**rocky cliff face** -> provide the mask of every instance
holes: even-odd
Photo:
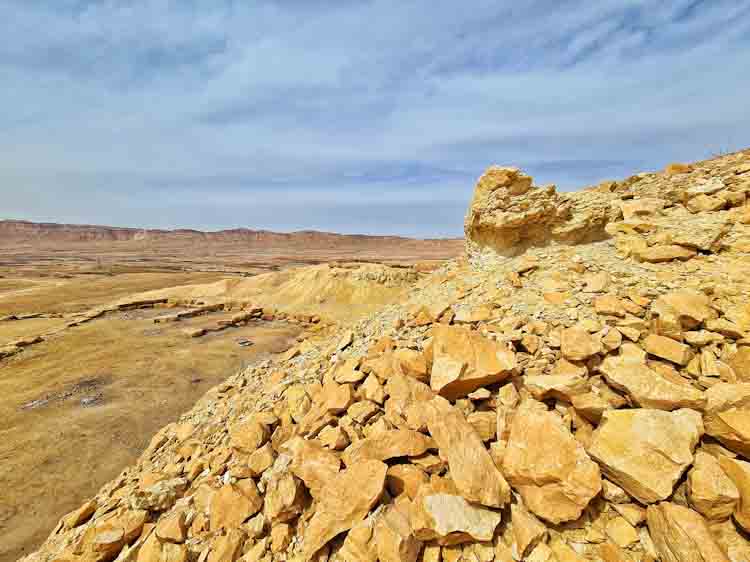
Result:
[[[481,179],[467,219],[467,244],[472,263],[453,261],[419,282],[404,301],[350,326],[335,326],[271,361],[252,366],[212,391],[191,411],[156,435],[140,460],[73,513],[64,516],[44,546],[27,561],[178,561],[349,562],[529,561],[538,562],[745,562],[750,559],[750,214],[750,151],[688,166],[673,166],[661,174],[644,174],[575,194],[556,194],[552,188],[538,188],[519,170],[492,168]]]
[[[640,174],[621,182],[605,182],[598,186],[576,193],[560,194],[553,186],[535,187],[532,178],[515,168],[490,167],[479,179],[465,222],[468,255],[477,263],[494,258],[519,255],[531,247],[580,244],[615,237],[628,254],[646,261],[668,261],[672,259],[688,259],[697,252],[708,251],[734,229],[731,224],[745,222],[742,216],[750,183],[750,175],[745,164],[739,164],[710,162],[687,166],[672,166],[662,174]]]

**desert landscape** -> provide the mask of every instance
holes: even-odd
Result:
[[[750,562],[750,2],[737,0],[451,1],[3,0],[0,4],[0,532],[0,562]]]
[[[309,232],[289,235],[243,231],[230,233],[166,232],[0,221],[0,436],[0,485],[4,491],[0,509],[0,561],[14,561],[40,543],[56,520],[137,459],[153,434],[231,374],[286,349],[333,320],[348,321],[398,298],[420,275],[461,251],[462,241],[344,236]],[[251,304],[258,309],[251,317],[232,325],[230,321]],[[361,286],[353,286],[349,278],[364,272]],[[190,287],[213,286],[212,290],[190,294]]]
[[[6,551],[7,560],[35,541],[26,510],[59,518],[44,544],[25,561],[361,561],[730,562],[750,560],[748,513],[750,455],[750,150],[692,164],[679,164],[568,194],[540,186],[518,168],[492,166],[479,178],[465,221],[466,238],[459,256],[456,241],[425,242],[424,254],[389,256],[390,265],[362,262],[309,265],[255,275],[200,271],[144,278],[128,273],[92,282],[95,307],[85,311],[71,286],[48,314],[4,322],[4,326],[31,324],[22,336],[31,339],[38,328],[65,330],[3,360],[3,417],[25,431],[4,431],[4,469],[11,454],[17,468],[3,477],[18,507],[4,517],[17,549]],[[28,302],[36,282],[18,276],[8,284]],[[110,480],[102,486],[82,480],[80,470]],[[105,285],[118,298],[102,306]],[[39,299],[51,299],[44,284]]]

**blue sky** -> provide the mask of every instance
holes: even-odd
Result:
[[[476,177],[491,163],[522,166],[541,183],[555,183],[564,190],[660,167],[669,162],[693,160],[750,145],[750,0],[574,1],[308,0],[245,1],[233,0],[1,0],[0,5],[0,213],[6,218],[159,227],[306,229],[427,236],[458,236]]]

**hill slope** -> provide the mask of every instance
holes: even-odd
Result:
[[[532,179],[515,169],[492,167],[480,178],[466,222],[468,261],[453,261],[417,283],[399,304],[387,306],[346,330],[333,326],[272,361],[252,366],[210,391],[192,410],[158,433],[137,463],[63,520],[31,561],[71,560],[332,561],[592,561],[737,562],[749,560],[750,398],[750,151],[688,166],[674,166],[659,174],[643,174],[571,195],[533,186]]]

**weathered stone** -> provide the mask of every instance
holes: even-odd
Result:
[[[452,479],[460,493],[466,500],[492,507],[501,507],[509,501],[510,489],[502,474],[498,471],[480,438],[458,409],[452,407],[448,401],[438,396],[425,404],[428,414],[428,428],[439,449],[441,456],[447,459]]]
[[[329,481],[322,491],[318,505],[305,534],[303,545],[303,557],[305,561],[310,560],[314,554],[340,533],[349,529],[364,518],[379,498],[384,488],[387,466],[380,461],[366,460],[340,472],[336,478]]]
[[[658,357],[669,360],[676,364],[684,366],[692,359],[693,355],[690,346],[678,342],[670,338],[654,334],[650,334],[644,341],[644,345],[647,352]]]
[[[403,429],[384,431],[354,443],[347,448],[343,455],[343,461],[349,467],[363,460],[369,459],[382,461],[397,457],[417,456],[436,446],[434,442],[424,434],[414,431]]]
[[[524,560],[540,541],[544,540],[547,535],[547,528],[532,514],[520,503],[516,502],[511,505],[511,515],[513,538],[513,554],[515,559],[520,560]]]
[[[576,396],[584,394],[588,392],[590,388],[588,381],[583,377],[575,375],[536,375],[536,376],[524,376],[524,386],[536,400],[544,400],[548,398],[555,398],[570,401]]]
[[[388,468],[386,483],[389,493],[396,498],[402,494],[406,494],[410,499],[414,499],[422,485],[428,482],[427,474],[420,468],[411,464],[400,464]]]
[[[599,464],[604,474],[642,503],[652,503],[665,499],[671,495],[675,484],[693,461],[693,451],[703,433],[703,426],[700,414],[692,410],[682,409],[672,412],[649,409],[611,410],[604,413],[600,424],[594,434],[589,453]]]
[[[61,521],[62,527],[64,530],[68,530],[77,527],[89,519],[93,515],[98,506],[97,500],[90,500],[85,502],[82,506],[63,517]]]
[[[374,538],[373,522],[367,519],[354,525],[348,533],[342,547],[338,550],[338,555],[344,562],[378,562],[378,558],[377,545]]]
[[[423,353],[415,350],[407,349],[399,349],[394,352],[394,364],[397,371],[404,375],[412,377],[426,383],[429,379],[429,373],[427,361]]]
[[[720,456],[718,460],[720,467],[735,485],[739,493],[739,502],[736,507],[734,514],[734,519],[745,531],[750,532],[750,463],[742,460]]]
[[[603,413],[611,407],[610,403],[600,395],[592,392],[571,397],[571,402],[576,411],[583,417],[594,424],[598,424]]]
[[[598,368],[609,384],[614,388],[625,392],[632,397],[633,401],[641,407],[665,410],[672,410],[680,408],[689,408],[702,409],[706,403],[706,398],[702,392],[693,388],[686,383],[678,384],[663,377],[638,360],[622,355],[618,357],[608,356]]]
[[[684,329],[695,329],[706,320],[716,318],[718,313],[710,307],[710,300],[705,294],[689,289],[680,289],[682,290],[673,291],[664,295],[655,301],[652,307],[653,312],[659,316],[665,315],[674,314]]]
[[[293,537],[294,530],[291,526],[285,523],[280,523],[272,527],[270,535],[271,541],[271,550],[275,553],[280,553],[285,551],[290,544]]]
[[[333,450],[343,450],[348,446],[350,442],[346,432],[339,426],[325,426],[318,435],[318,439],[323,446]]]
[[[656,505],[649,506],[647,510],[647,521],[650,534],[657,551],[663,562],[684,562],[688,561],[705,562],[730,562],[714,539],[706,522],[701,515],[690,509],[683,506],[667,502],[663,502]]]
[[[140,548],[137,555],[137,562],[188,562],[188,550],[184,544],[176,544],[168,542],[163,542],[159,540],[155,533],[152,533]]]
[[[606,536],[619,546],[625,548],[639,541],[639,536],[637,531],[634,526],[623,517],[614,517],[607,522],[605,529]]]
[[[725,519],[731,517],[739,500],[739,492],[733,482],[724,472],[715,458],[709,454],[698,451],[695,456],[695,460],[693,466],[689,472],[687,482],[688,498],[691,506],[708,519]]]
[[[259,512],[263,505],[263,499],[260,495],[254,482],[250,479],[243,481],[242,485],[225,484],[212,498],[210,508],[211,529],[232,528],[238,528],[245,520]]]
[[[730,520],[719,522],[709,522],[709,526],[713,537],[725,553],[731,562],[745,562],[750,560],[750,542],[738,530],[734,523]]]
[[[268,475],[266,482],[265,500],[263,508],[265,518],[272,524],[287,522],[293,520],[301,513],[304,506],[306,496],[304,486],[300,480],[290,472],[286,464],[290,460],[282,458],[286,455],[280,455],[274,466],[264,474],[264,481]]]
[[[503,472],[513,486],[521,495],[527,508],[536,515],[550,522],[557,523],[577,519],[589,502],[601,489],[601,479],[599,469],[564,425],[558,416],[548,411],[544,405],[531,399],[522,403],[513,417],[508,445],[503,458]]]
[[[706,391],[707,402],[704,421],[707,434],[715,438],[730,449],[750,459],[750,383],[733,384],[725,383],[717,383]]]
[[[454,544],[473,541],[488,541],[492,540],[496,528],[501,520],[501,514],[481,506],[472,505],[459,495],[443,493],[426,483],[419,491],[414,501],[412,512],[411,525],[417,538],[426,541],[436,539],[439,544]]]
[[[349,407],[346,415],[357,423],[364,425],[379,412],[381,411],[380,407],[375,403],[368,400],[361,400],[363,401],[356,402]]]
[[[486,338],[466,327],[452,326],[435,326],[433,330],[433,345],[432,368],[430,382],[431,388],[446,398],[453,400],[467,395],[478,388],[504,380],[511,375],[516,367],[515,354],[503,346]]]
[[[210,553],[206,562],[235,562],[240,556],[245,540],[245,535],[236,529],[230,529],[226,534],[215,538],[211,546]]]
[[[474,429],[482,441],[486,442],[495,438],[497,425],[497,413],[490,411],[481,411],[479,412],[473,412],[467,416],[467,421]]]
[[[248,453],[252,453],[266,442],[270,436],[270,432],[268,427],[258,421],[255,417],[251,418],[230,427],[230,445],[239,450]]]
[[[156,535],[163,541],[178,543],[183,543],[187,537],[186,511],[181,509],[160,518],[156,526]]]
[[[586,359],[603,351],[601,341],[597,336],[590,335],[588,331],[578,326],[574,326],[563,330],[561,334],[561,351],[564,358],[573,361],[582,361]]]
[[[377,546],[378,560],[382,562],[416,562],[423,544],[413,534],[410,522],[410,506],[403,506],[397,502],[393,505],[387,506],[380,515],[377,521],[375,529],[375,541]]]
[[[292,458],[290,469],[292,473],[304,482],[313,498],[319,499],[322,491],[330,480],[336,477],[339,472],[341,463],[337,455],[324,448],[318,440],[306,440],[296,436],[284,445],[284,449]]]

